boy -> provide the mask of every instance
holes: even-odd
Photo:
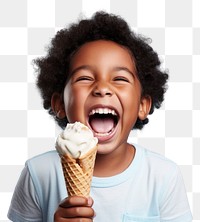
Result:
[[[73,24],[70,28],[61,30],[52,41],[47,56],[35,61],[38,66],[38,85],[44,100],[44,108],[49,110],[50,114],[54,116],[59,125],[64,128],[68,122],[72,123],[78,121],[88,126],[99,141],[91,190],[91,198],[87,198],[76,196],[68,198],[59,158],[55,151],[46,153],[28,160],[15,190],[8,216],[13,221],[84,221],[106,222],[131,221],[156,222],[160,221],[183,222],[191,221],[191,215],[182,178],[176,164],[161,156],[134,144],[128,144],[127,140],[130,132],[133,128],[142,129],[144,125],[148,123],[148,114],[152,114],[155,108],[159,108],[163,100],[166,89],[167,74],[159,69],[160,63],[158,56],[142,37],[136,36],[129,28],[125,21],[119,17],[102,12],[98,12],[90,19],[81,21],[77,24]]]

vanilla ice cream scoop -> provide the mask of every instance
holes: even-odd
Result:
[[[83,124],[79,122],[76,122],[72,124],[68,123],[65,129],[58,137],[56,143],[56,147],[57,151],[60,155],[64,155],[69,154],[74,158],[78,158],[82,156],[88,152],[88,151],[96,146],[98,142],[98,138],[94,137],[92,132],[88,127]]]

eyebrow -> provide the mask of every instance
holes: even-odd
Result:
[[[124,71],[129,73],[134,76],[134,73],[127,68],[123,66],[118,66],[120,67],[116,67],[112,70],[117,71]]]
[[[92,71],[94,70],[92,66],[88,65],[83,65],[81,66],[80,66],[76,68],[73,70],[72,71],[70,74],[72,75],[80,70],[87,70]],[[116,66],[118,67],[114,67],[113,70],[114,71],[124,71],[129,73],[134,76],[134,73],[127,68],[123,66]]]
[[[69,73],[72,75],[80,70],[90,70],[90,71],[94,69],[90,66],[88,65],[83,65],[78,67],[71,71],[73,72]]]

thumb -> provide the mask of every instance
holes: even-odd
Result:
[[[88,206],[92,207],[90,206],[92,206],[94,202],[92,198],[90,197],[88,197]]]

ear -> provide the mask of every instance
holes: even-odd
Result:
[[[55,114],[57,118],[62,119],[66,116],[64,105],[64,103],[62,97],[59,93],[54,93],[51,98],[51,107]]]
[[[138,116],[140,120],[144,120],[148,115],[150,111],[151,107],[152,101],[150,96],[145,96],[141,98],[140,105],[139,109]]]

